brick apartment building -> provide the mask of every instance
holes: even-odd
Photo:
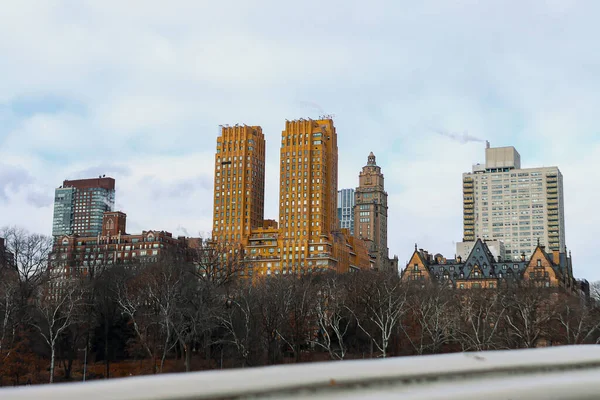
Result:
[[[55,274],[62,276],[71,276],[76,273],[85,275],[91,273],[96,269],[117,264],[156,262],[163,253],[173,250],[183,250],[187,248],[187,241],[185,237],[173,237],[170,232],[154,230],[143,231],[137,234],[126,234],[126,214],[119,211],[112,211],[103,213],[102,230],[97,236],[65,235],[56,238],[50,256],[50,266]]]

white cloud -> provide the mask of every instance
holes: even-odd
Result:
[[[10,188],[0,204],[0,224],[18,223],[36,231],[50,233],[52,209],[42,205],[63,180],[104,173],[117,178],[117,203],[128,215],[130,229],[162,229],[193,234],[211,229],[213,151],[219,123],[261,124],[267,139],[267,169],[266,218],[277,218],[279,139],[284,120],[319,115],[319,109],[334,114],[338,131],[340,187],[353,187],[370,151],[374,151],[385,175],[390,201],[390,250],[405,261],[415,242],[431,251],[453,256],[452,242],[462,240],[460,177],[473,163],[483,161],[483,144],[461,144],[434,132],[466,133],[498,145],[516,145],[526,166],[558,165],[565,176],[567,244],[573,251],[576,275],[600,280],[600,274],[586,262],[596,254],[590,239],[596,237],[600,217],[591,211],[598,196],[599,140],[595,105],[600,102],[600,82],[596,75],[600,54],[594,50],[599,32],[595,19],[600,7],[596,2],[553,1],[543,2],[509,0],[495,3],[466,0],[457,2],[331,1],[305,1],[294,5],[276,0],[208,2],[186,1],[115,1],[43,2],[24,0],[3,5],[0,21],[0,111],[0,169],[21,170],[33,178],[25,185]],[[76,109],[20,114],[11,111],[13,100],[46,95],[82,105]]]

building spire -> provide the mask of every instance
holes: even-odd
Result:
[[[368,165],[376,165],[376,158],[372,151],[369,155],[368,158]]]

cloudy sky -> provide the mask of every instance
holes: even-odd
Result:
[[[116,207],[128,214],[128,232],[157,228],[185,235],[207,235],[211,228],[213,163],[218,124],[261,124],[267,139],[267,218],[277,218],[279,136],[286,120],[332,113],[338,131],[340,187],[354,187],[371,150],[384,171],[389,199],[390,251],[406,263],[416,242],[428,250],[454,256],[454,243],[462,239],[461,173],[469,171],[473,163],[484,161],[484,139],[494,146],[514,145],[521,154],[523,167],[558,165],[565,177],[566,245],[572,250],[576,276],[600,280],[593,242],[599,236],[600,214],[592,210],[598,203],[600,176],[600,133],[597,116],[600,103],[600,53],[598,49],[600,2],[567,0],[503,1],[402,1],[306,0],[293,3],[279,0],[229,1],[4,0],[0,15],[0,226],[17,224],[36,232],[51,234],[53,190],[65,180],[105,175],[117,178]]]

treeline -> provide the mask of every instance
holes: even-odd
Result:
[[[4,268],[0,273],[0,377],[3,385],[58,380],[80,379],[83,359],[91,366],[104,365],[87,374],[89,379],[114,377],[113,365],[126,365],[130,367],[117,375],[268,365],[283,363],[364,358],[532,347],[546,345],[597,343],[599,338],[600,312],[588,301],[556,290],[514,284],[498,290],[455,290],[443,285],[413,285],[402,282],[396,273],[361,272],[342,275],[322,274],[295,276],[274,275],[253,280],[236,278],[231,264],[225,272],[214,265],[202,267],[199,263],[214,260],[214,254],[195,257],[194,262],[174,256],[163,257],[153,264],[99,265],[89,268],[84,274],[72,273],[69,280],[33,268],[27,275],[15,272],[26,259],[23,251],[16,255],[17,268]]]

